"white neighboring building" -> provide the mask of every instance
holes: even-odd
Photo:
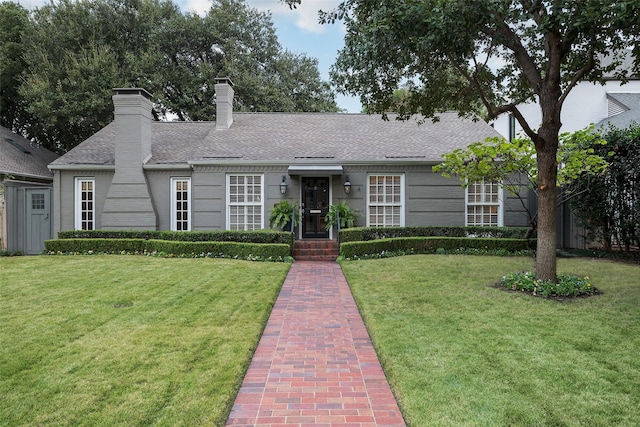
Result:
[[[634,105],[623,104],[622,98],[637,98],[640,97],[640,79],[636,78],[623,84],[618,80],[607,80],[604,85],[587,82],[581,82],[571,91],[564,103],[561,116],[562,125],[561,132],[571,132],[585,128],[592,123],[597,124],[606,119],[634,109]],[[522,128],[512,116],[507,113],[494,120],[494,128],[501,134],[509,139],[516,135],[522,133]],[[538,103],[529,103],[518,106],[521,112],[534,131],[539,127],[541,120],[541,111]],[[633,94],[630,97],[625,94]],[[640,118],[638,114],[633,115]]]
[[[609,124],[619,128],[626,128],[634,122],[640,124],[640,77],[635,77],[622,84],[620,80],[610,75],[605,77],[604,84],[585,82],[578,83],[569,94],[563,105],[561,116],[562,127],[561,132],[571,132],[586,128],[591,124],[604,128]],[[566,203],[558,208],[558,239],[557,243],[559,248],[586,248],[585,231],[576,225],[576,221]],[[524,136],[522,128],[512,114],[504,114],[496,119],[493,123],[494,128],[502,135],[509,140],[518,135]],[[518,108],[531,128],[535,130],[539,128],[541,120],[541,111],[538,103],[519,104]],[[535,203],[535,196],[528,199]],[[530,205],[528,209],[534,209],[534,205]],[[630,67],[630,63],[623,65]]]

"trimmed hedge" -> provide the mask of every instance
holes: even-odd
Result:
[[[466,227],[456,226],[415,226],[413,227],[361,227],[345,229],[340,231],[340,242],[342,243],[394,238],[419,237],[469,237],[509,239],[522,239],[527,231],[527,227],[484,227],[470,226]]]
[[[293,246],[294,237],[292,232],[287,232],[268,230],[246,231],[231,231],[225,230],[203,231],[167,231],[145,230],[94,230],[90,231],[72,230],[58,232],[58,239],[134,239],[178,241],[197,242],[211,242],[209,241],[228,242],[265,243],[278,243]]]
[[[104,238],[67,238],[44,241],[47,251],[55,253],[158,253],[177,256],[192,255],[200,255],[212,257],[238,258],[245,259],[285,259],[291,255],[291,249],[289,245],[280,243],[255,243],[216,241],[174,241],[150,239],[122,238],[118,239]]]
[[[439,249],[452,250],[463,248],[470,248],[490,250],[504,250],[508,252],[515,252],[536,249],[536,239],[492,238],[460,237],[399,237],[365,241],[343,242],[340,246],[340,255],[346,258],[360,257],[387,252],[416,253],[436,253]]]

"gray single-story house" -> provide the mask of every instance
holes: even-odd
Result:
[[[458,179],[447,179],[432,171],[432,166],[442,161],[441,154],[499,134],[485,122],[462,119],[455,113],[444,113],[436,123],[429,120],[420,125],[415,121],[382,120],[380,116],[361,114],[295,113],[233,113],[233,85],[229,79],[216,79],[216,122],[153,122],[151,95],[142,88],[114,89],[115,121],[48,166],[54,174],[54,231],[75,229],[248,230],[269,228],[269,210],[275,203],[284,199],[299,203],[303,220],[295,231],[296,239],[336,239],[335,230],[325,230],[324,217],[329,205],[345,201],[363,213],[357,226],[468,225],[525,226],[527,222],[519,201],[506,194],[494,183],[479,183],[463,190]]]
[[[0,250],[16,251],[28,254],[37,254],[44,250],[44,241],[52,237],[51,198],[53,175],[46,165],[58,158],[56,154],[0,125]]]

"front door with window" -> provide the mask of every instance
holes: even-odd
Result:
[[[329,232],[325,227],[325,217],[328,211],[329,205],[329,178],[308,178],[306,177],[302,179],[302,206],[303,210],[302,227],[302,238],[329,238]]]

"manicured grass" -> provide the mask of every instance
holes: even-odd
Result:
[[[504,274],[534,268],[530,258],[441,255],[418,255],[404,257],[342,263],[344,270],[407,422],[411,426],[612,426],[640,426],[640,266],[587,259],[559,260],[559,272],[588,275],[604,295],[559,302],[506,291],[492,287]]]
[[[223,425],[278,292],[290,265],[214,259],[170,259],[133,256],[40,256],[30,257],[0,258],[0,421],[1,426],[64,425],[137,425],[171,426]]]

